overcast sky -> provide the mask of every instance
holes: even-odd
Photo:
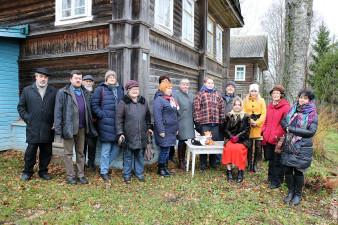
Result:
[[[242,30],[240,34],[244,35],[261,34],[264,32],[260,28],[260,23],[261,19],[269,8],[272,2],[279,0],[240,0],[241,6],[242,14],[244,18],[245,25]],[[313,0],[313,9],[316,16],[320,18],[326,25],[330,31],[332,37],[333,33],[338,37],[338,0]]]

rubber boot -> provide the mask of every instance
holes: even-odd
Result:
[[[262,157],[262,153],[261,140],[255,140],[255,145],[254,160],[253,167],[252,171],[255,172],[259,171],[258,170],[257,165],[260,160],[261,162]]]
[[[165,164],[165,168],[164,169],[166,173],[170,175],[174,175],[176,173],[169,171],[168,166],[168,160]]]
[[[303,174],[302,176],[296,176],[295,174],[294,178],[295,188],[295,192],[294,196],[291,201],[291,204],[296,206],[297,205],[301,202],[301,196],[302,190],[304,183],[304,178]]]
[[[286,181],[286,182],[288,189],[288,195],[284,198],[284,202],[287,203],[291,201],[291,200],[294,196],[294,176],[291,174],[287,174],[285,175]]]
[[[163,164],[159,163],[158,166],[158,174],[161,176],[165,177],[169,177],[170,176],[165,170],[165,164]]]
[[[176,159],[174,158],[175,152],[175,146],[171,146],[173,147],[170,147],[169,158],[169,160],[173,161],[171,162],[176,162]]]
[[[252,160],[253,146],[253,142],[254,141],[250,140],[250,144],[248,149],[247,152],[247,165],[246,170],[247,172],[252,171]]]
[[[226,172],[228,181],[234,182],[232,181],[234,181],[232,173],[232,170],[227,170],[227,174]]]
[[[185,155],[186,151],[186,145],[178,145],[178,152],[179,164],[179,168],[185,171],[186,169]]]
[[[244,177],[244,171],[243,170],[239,170],[238,173],[237,183],[241,183],[243,181]]]

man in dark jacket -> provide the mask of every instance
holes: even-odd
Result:
[[[84,147],[85,135],[97,136],[96,130],[93,124],[90,103],[90,93],[82,84],[82,76],[81,72],[77,70],[73,70],[71,73],[70,83],[65,87],[59,90],[57,94],[56,100],[54,120],[55,132],[57,135],[61,135],[64,140],[64,155],[67,177],[67,183],[72,184],[76,184],[77,182],[75,176],[72,158],[73,156],[73,148],[75,143],[76,160],[77,168],[77,179],[80,183],[87,184],[88,182],[84,177],[84,162],[85,164]]]
[[[84,153],[85,158],[86,156],[87,150],[88,148],[88,166],[90,170],[90,171],[94,172],[95,171],[95,167],[94,163],[95,161],[96,149],[97,137],[88,135],[85,136]],[[85,75],[83,78],[84,86],[87,90],[91,92],[91,98],[94,91],[93,87],[94,85],[94,80],[92,76],[90,75]]]
[[[34,173],[33,169],[36,162],[36,157],[38,146],[40,150],[39,157],[39,176],[46,180],[50,180],[52,178],[48,173],[48,168],[52,155],[52,143],[54,139],[54,125],[53,127],[54,116],[55,98],[57,93],[57,89],[50,85],[48,85],[48,78],[50,74],[48,70],[44,68],[38,68],[35,74],[36,82],[24,89],[20,97],[19,103],[17,107],[20,116],[27,125],[26,128],[26,141],[28,144],[24,157],[25,165],[21,179],[23,181],[29,180]]]

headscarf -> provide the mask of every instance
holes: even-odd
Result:
[[[231,112],[228,113],[231,115],[235,115],[237,119],[239,116],[242,120],[244,116],[245,114],[245,113],[243,109],[243,102],[241,98],[239,97],[235,97],[235,99],[233,101],[233,107],[238,100],[241,104],[241,110],[239,111],[234,111],[234,110],[233,108]]]
[[[298,101],[288,112],[286,116],[286,121],[290,127],[291,126],[292,126],[305,129],[308,129],[315,118],[317,114],[316,113],[315,105],[315,101],[314,99],[303,105],[299,105]],[[302,137],[297,136],[293,135],[291,140],[293,144],[294,144],[299,150],[302,144]],[[291,138],[291,134],[288,133],[288,138]],[[295,113],[297,113],[296,117]]]

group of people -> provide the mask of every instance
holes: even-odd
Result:
[[[234,181],[232,169],[236,165],[238,169],[237,183],[243,182],[245,171],[258,172],[258,163],[262,158],[262,146],[264,146],[264,158],[269,161],[268,178],[264,182],[270,184],[269,189],[279,188],[285,177],[289,192],[284,201],[297,205],[301,200],[301,193],[304,182],[304,175],[311,163],[313,154],[312,137],[315,134],[318,122],[314,104],[314,94],[306,89],[299,93],[298,100],[292,108],[285,98],[285,88],[278,84],[269,92],[273,99],[266,109],[265,100],[259,95],[259,85],[250,84],[249,93],[243,100],[235,94],[236,84],[232,81],[227,82],[224,94],[220,93],[216,90],[213,77],[205,77],[203,86],[195,96],[189,90],[189,79],[181,79],[179,86],[179,90],[175,90],[168,76],[160,76],[158,90],[155,94],[153,105],[153,126],[151,122],[151,115],[146,98],[140,95],[139,84],[136,80],[129,80],[124,87],[118,83],[116,73],[110,70],[106,72],[104,81],[93,91],[94,78],[87,74],[84,78],[79,70],[71,71],[69,84],[58,91],[48,83],[49,71],[40,67],[35,74],[36,82],[24,89],[20,97],[18,112],[27,125],[27,140],[28,146],[25,153],[25,167],[21,180],[29,180],[34,173],[33,169],[36,159],[37,149],[40,148],[39,161],[39,176],[46,180],[52,179],[47,168],[52,156],[52,144],[55,132],[57,141],[61,136],[64,140],[64,157],[68,184],[88,183],[84,176],[85,159],[88,151],[88,166],[91,171],[95,171],[96,140],[98,135],[102,144],[100,168],[100,175],[104,181],[110,180],[109,167],[123,145],[123,174],[125,183],[131,183],[132,167],[135,175],[141,182],[145,181],[143,174],[144,166],[143,157],[149,135],[154,137],[160,149],[158,160],[158,175],[168,177],[176,174],[168,169],[168,161],[175,153],[174,146],[178,143],[177,149],[180,169],[185,170],[186,140],[195,138],[195,130],[202,135],[210,130],[214,141],[224,141],[223,155],[209,155],[209,166],[216,169],[220,161],[227,166],[226,174],[229,181]],[[285,135],[285,140],[282,155],[275,152],[276,142]],[[208,169],[208,156],[203,153],[200,157],[201,170]],[[76,173],[73,164],[73,149],[75,143]]]

